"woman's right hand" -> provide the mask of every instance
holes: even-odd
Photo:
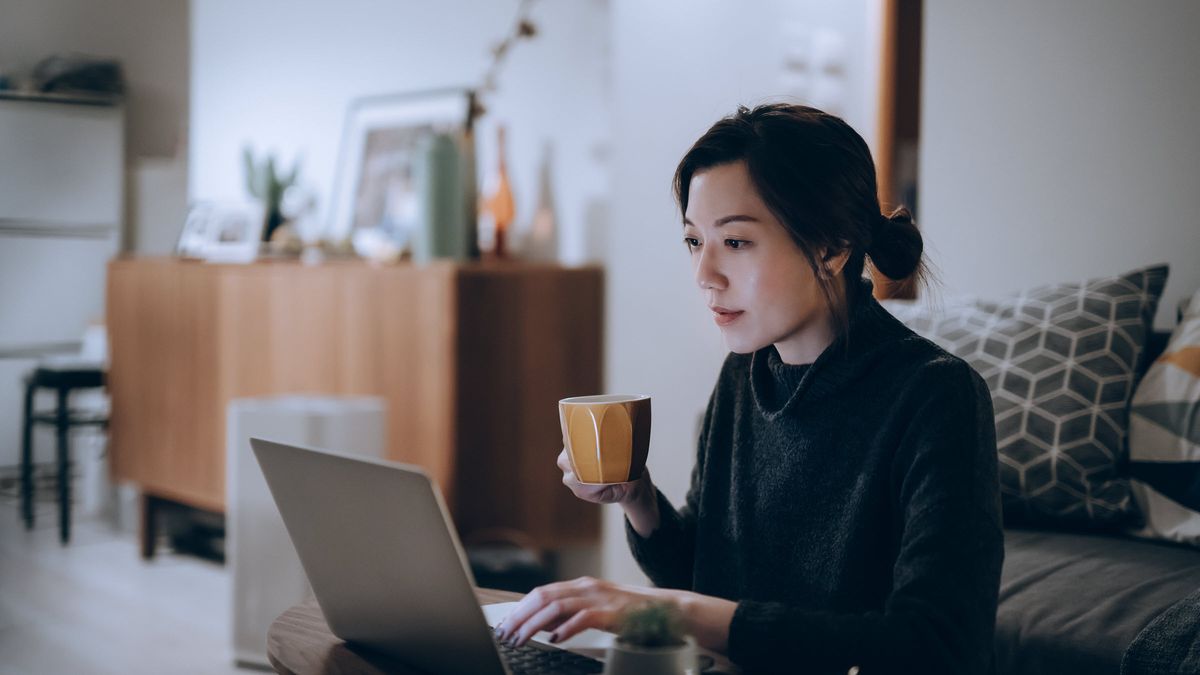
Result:
[[[648,470],[643,470],[642,476],[638,480],[627,483],[606,484],[602,485],[581,483],[574,472],[565,447],[557,458],[557,465],[563,472],[563,484],[572,491],[575,496],[585,501],[601,504],[609,504],[616,503],[626,505],[646,493],[653,494],[653,486],[650,480]]]

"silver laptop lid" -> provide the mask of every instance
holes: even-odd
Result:
[[[386,653],[430,673],[460,673],[501,674],[506,673],[473,590],[471,573],[437,487],[419,467],[320,451],[253,438],[249,441],[319,604],[332,632],[342,639]]]

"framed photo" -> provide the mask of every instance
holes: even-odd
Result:
[[[406,241],[420,214],[420,197],[417,184],[416,152],[422,140],[437,133],[460,131],[465,134],[470,132],[473,119],[474,93],[471,89],[458,88],[362,98],[354,101],[348,111],[340,150],[332,203],[330,239],[339,240],[351,237],[356,229],[379,228],[396,240]]]
[[[198,201],[190,206],[186,220],[176,247],[176,254],[182,257],[197,258],[213,262],[226,262],[245,263],[256,259],[263,230],[265,213],[262,205],[256,201]]]

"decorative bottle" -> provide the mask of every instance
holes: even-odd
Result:
[[[496,258],[504,258],[508,256],[507,245],[507,237],[515,215],[515,207],[506,166],[505,129],[502,124],[497,130],[497,151],[498,163],[494,193],[485,201],[485,210],[494,223],[494,244],[493,253]]]

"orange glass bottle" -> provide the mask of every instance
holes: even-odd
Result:
[[[508,231],[515,217],[515,207],[506,166],[505,129],[502,125],[497,128],[497,148],[498,166],[494,193],[486,201],[486,208],[494,223],[494,242],[493,253],[496,258],[502,258],[507,257],[507,247],[506,242]]]

